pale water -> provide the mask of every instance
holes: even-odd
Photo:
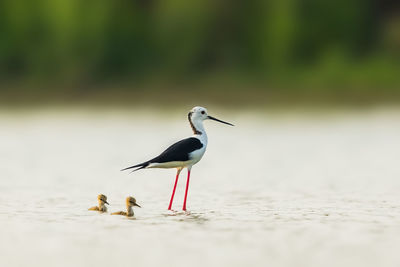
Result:
[[[400,111],[372,111],[326,114],[286,114],[213,112],[214,116],[235,123],[235,128],[213,122],[206,122],[209,138],[209,146],[203,160],[193,168],[188,200],[189,214],[166,212],[175,176],[175,170],[145,170],[131,174],[118,170],[155,156],[171,143],[191,134],[185,114],[149,114],[145,112],[91,112],[46,110],[41,112],[0,112],[0,266],[228,266],[400,266]],[[124,198],[132,194],[143,207],[135,209],[136,220],[88,211],[96,202],[96,196],[100,193],[107,194],[111,212],[124,209]],[[174,210],[181,210],[186,176],[185,170],[181,175],[174,203]]]

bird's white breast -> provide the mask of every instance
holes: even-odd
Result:
[[[205,133],[201,135],[194,135],[195,138],[199,139],[203,146],[199,149],[194,151],[189,154],[189,159],[190,157],[192,164],[190,165],[193,165],[200,161],[204,154],[206,150],[208,141],[207,139],[207,135]]]

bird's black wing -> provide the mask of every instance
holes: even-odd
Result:
[[[203,145],[198,138],[191,137],[190,138],[184,139],[174,144],[169,147],[157,157],[149,161],[149,163],[160,163],[176,161],[187,161],[190,159],[189,156],[190,153],[203,147]]]
[[[129,167],[122,170],[126,170],[135,168],[139,168],[133,171],[145,168],[151,163],[160,163],[176,161],[187,161],[190,159],[189,156],[190,153],[203,147],[203,145],[198,138],[191,137],[190,138],[184,139],[174,144],[169,147],[163,152],[158,156],[146,162]]]

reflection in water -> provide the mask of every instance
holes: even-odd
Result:
[[[162,215],[166,217],[170,217],[174,218],[179,221],[190,222],[194,222],[200,224],[201,224],[209,220],[205,215],[205,214],[200,213],[196,213],[189,211],[174,211],[167,213],[166,213]]]

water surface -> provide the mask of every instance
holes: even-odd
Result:
[[[185,115],[147,114],[140,112],[73,112],[48,111],[28,113],[0,113],[0,159],[1,163],[0,194],[0,266],[245,266],[399,266],[400,218],[400,141],[400,111],[375,111],[355,113],[291,115],[250,114],[214,114],[236,124],[234,128],[212,122],[206,122],[209,138],[209,146],[203,160],[193,168],[188,201],[189,213],[181,212],[186,175],[183,170],[177,189],[174,205],[175,212],[166,212],[174,180],[175,170],[145,170],[131,174],[118,170],[131,164],[138,163],[158,154],[171,143],[191,134]],[[107,194],[110,204],[110,212],[124,209],[124,197],[134,195],[143,209],[135,209],[136,219],[131,219],[86,211],[95,204],[98,193]]]

